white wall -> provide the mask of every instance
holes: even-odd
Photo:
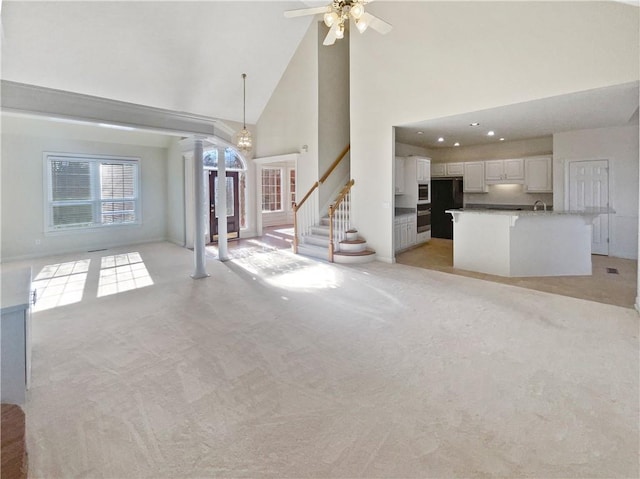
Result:
[[[567,160],[609,159],[609,185],[610,205],[617,212],[610,217],[610,255],[625,258],[638,258],[638,212],[639,144],[638,125],[630,125],[625,127],[584,130],[554,134],[554,204],[556,209],[566,209],[565,200],[565,169]]]
[[[120,245],[162,240],[166,239],[167,157],[168,137],[147,133],[120,131],[100,127],[2,115],[2,163],[1,167],[2,201],[2,233],[1,256],[3,262],[17,259],[112,247]],[[82,153],[89,154],[140,157],[142,225],[135,225],[99,228],[83,231],[44,233],[45,200],[43,157],[44,152]]]
[[[488,185],[488,193],[464,193],[464,204],[495,205],[513,205],[532,206],[538,200],[542,201],[550,208],[553,204],[553,193],[526,193],[522,184],[500,184],[498,185]]]
[[[395,156],[399,157],[416,156],[422,156],[431,158],[434,153],[433,150],[397,142],[395,144]]]
[[[553,150],[553,136],[516,141],[506,141],[492,144],[450,148],[439,148],[433,149],[432,156],[434,162],[451,162],[519,158],[542,155],[551,154]]]
[[[299,200],[317,179],[318,159],[318,49],[317,45],[318,27],[317,22],[312,22],[308,31],[299,46],[256,125],[258,140],[255,157],[268,157],[291,153],[298,153],[305,144],[308,148],[308,152],[300,157],[298,163],[297,194]]]
[[[348,40],[349,32],[345,32],[345,39],[329,47],[322,45],[328,29],[322,22],[318,28],[317,46],[318,50],[318,104],[319,119],[318,124],[318,174],[317,178],[321,178],[330,167],[344,148],[349,144],[350,137],[349,92],[350,88],[349,75],[349,45]],[[336,195],[350,179],[350,157],[348,154],[333,172],[319,188],[319,204],[322,211],[327,211],[329,204],[334,200]]]
[[[185,171],[183,154],[179,142],[179,138],[175,138],[171,140],[167,155],[167,209],[166,213],[167,229],[167,239],[172,242],[182,246],[186,246],[185,225],[185,210],[186,206],[185,201]]]
[[[354,223],[383,261],[393,261],[393,162],[394,138],[392,126],[404,124],[638,80],[638,11],[636,7],[613,2],[383,2],[370,4],[369,10],[393,25],[393,31],[387,35],[380,35],[373,31],[351,35],[351,171],[359,187],[353,193]]]

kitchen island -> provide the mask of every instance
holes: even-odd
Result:
[[[462,209],[446,211],[453,216],[454,229],[453,238],[453,267],[478,272],[509,277],[583,275],[592,275],[591,252],[592,226],[593,219],[599,215],[608,211],[593,210],[583,211],[529,211]]]

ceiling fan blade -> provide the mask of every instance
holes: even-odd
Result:
[[[334,44],[337,38],[336,34],[339,28],[338,24],[334,24],[330,29],[323,42],[323,45],[327,46],[332,45]]]
[[[388,34],[392,29],[392,25],[373,15],[367,12],[364,12],[361,18],[361,20],[366,22],[369,27],[373,29],[382,34]]]
[[[321,13],[327,13],[329,6],[323,6],[321,7],[317,7],[298,9],[285,11],[283,15],[287,18],[291,18],[309,15],[313,15]]]

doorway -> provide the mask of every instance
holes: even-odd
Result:
[[[239,173],[236,171],[228,171],[226,174],[226,202],[227,234],[227,239],[237,239],[240,235],[240,226],[239,189]],[[219,216],[218,199],[217,195],[219,187],[218,174],[218,170],[209,170],[209,187],[210,209],[209,217],[210,225],[210,242],[218,242],[218,220]]]
[[[586,160],[582,161],[569,161],[568,166],[568,202],[569,210],[583,211],[590,208],[600,208],[607,209],[609,205],[609,175],[608,160]],[[592,222],[592,254],[609,255],[609,214],[601,214]]]

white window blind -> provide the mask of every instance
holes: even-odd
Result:
[[[52,231],[126,224],[134,224],[139,222],[139,189],[138,185],[139,169],[139,159],[121,159],[98,157],[89,157],[54,155],[46,155],[46,166],[48,182],[47,230]]]

